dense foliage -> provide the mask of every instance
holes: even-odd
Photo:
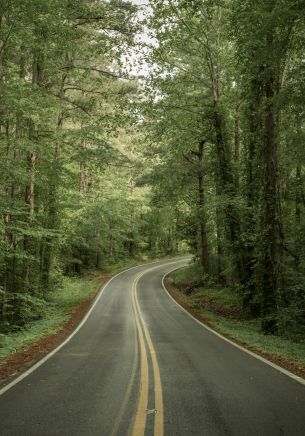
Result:
[[[1,2],[0,19],[0,151],[1,155],[0,166],[0,323],[2,331],[18,327],[42,315],[45,302],[51,292],[60,286],[62,275],[79,273],[149,251],[159,254],[159,246],[147,232],[151,218],[147,187],[136,188],[134,180],[143,167],[135,147],[139,135],[134,118],[127,104],[137,91],[136,82],[128,79],[122,70],[122,55],[134,42],[136,8],[132,4],[119,0],[106,1],[68,0],[18,0]]]
[[[144,2],[147,11],[142,38],[134,38],[141,29],[135,3],[121,0],[3,0],[0,9],[0,181],[0,324],[3,331],[24,325],[28,320],[39,318],[50,293],[59,287],[63,274],[77,274],[128,258],[174,254],[190,246],[197,257],[203,280],[237,288],[241,294],[245,310],[262,320],[263,332],[299,334],[305,333],[305,254],[304,209],[305,121],[304,98],[305,69],[304,0],[163,0]],[[139,61],[139,50],[143,54],[145,69],[141,81],[127,73],[126,58],[130,57],[131,64]]]
[[[305,123],[304,100],[304,49],[305,45],[304,22],[305,2],[298,0],[273,0],[252,2],[243,0],[187,0],[153,1],[146,22],[154,39],[149,56],[153,68],[147,83],[147,98],[143,105],[150,144],[146,153],[152,157],[153,169],[150,176],[156,198],[171,205],[184,215],[184,234],[196,251],[204,275],[219,283],[238,286],[242,294],[245,309],[262,319],[262,327],[265,332],[305,332],[304,212],[304,135]]]

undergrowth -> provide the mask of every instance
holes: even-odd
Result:
[[[101,276],[93,276],[89,278],[64,277],[62,288],[51,294],[49,299],[46,303],[44,309],[44,315],[41,319],[32,321],[26,324],[23,328],[7,334],[1,334],[0,339],[0,359],[5,357],[17,351],[22,348],[31,344],[46,336],[53,334],[60,330],[64,323],[68,320],[71,313],[76,306],[84,301],[93,294],[98,285]]]
[[[275,355],[280,359],[282,358],[294,361],[298,364],[305,366],[305,338],[298,336],[293,337],[288,333],[280,335],[267,335],[262,333],[261,328],[261,319],[252,317],[242,308],[242,299],[238,290],[233,287],[228,287],[218,286],[210,281],[205,282],[205,278],[200,275],[200,269],[195,263],[187,267],[182,268],[174,272],[168,277],[168,281],[174,286],[174,292],[179,299],[192,310],[204,317],[215,330],[243,344],[248,347],[263,353]]]

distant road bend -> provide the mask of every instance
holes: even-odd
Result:
[[[305,436],[305,386],[222,339],[196,322],[175,304],[162,287],[162,277],[168,272],[187,263],[185,259],[169,260],[130,269],[118,275],[107,284],[86,321],[71,339],[41,365],[13,386],[0,390],[0,435],[49,436],[59,435],[106,436],[122,435],[141,436],[186,436],[190,435],[207,436],[284,436]]]

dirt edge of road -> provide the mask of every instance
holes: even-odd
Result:
[[[151,260],[130,266],[126,266],[121,269],[107,273],[101,273],[96,287],[90,296],[76,306],[69,315],[69,319],[65,322],[57,332],[47,335],[27,346],[16,351],[17,352],[2,359],[0,363],[0,388],[8,384],[13,379],[21,374],[32,366],[58,346],[74,331],[90,309],[96,297],[100,290],[111,278],[124,271],[137,266],[142,266],[160,261],[161,259],[151,259]]]
[[[10,381],[10,379],[22,373],[50,352],[66,339],[79,324],[89,310],[102,286],[113,276],[109,274],[103,274],[98,281],[98,284],[91,295],[75,307],[69,316],[69,318],[57,332],[43,337],[36,342],[19,350],[15,353],[4,358],[0,366],[0,387]]]

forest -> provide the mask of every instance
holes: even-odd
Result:
[[[260,320],[262,333],[305,338],[305,45],[305,1],[300,0],[156,0],[137,2],[118,0],[2,0],[0,7],[0,298],[0,333],[22,329],[28,322],[39,319],[53,292],[61,287],[64,276],[77,276],[115,264],[125,259],[142,260],[191,253],[197,266],[197,282],[227,287],[242,296],[243,310]]]

